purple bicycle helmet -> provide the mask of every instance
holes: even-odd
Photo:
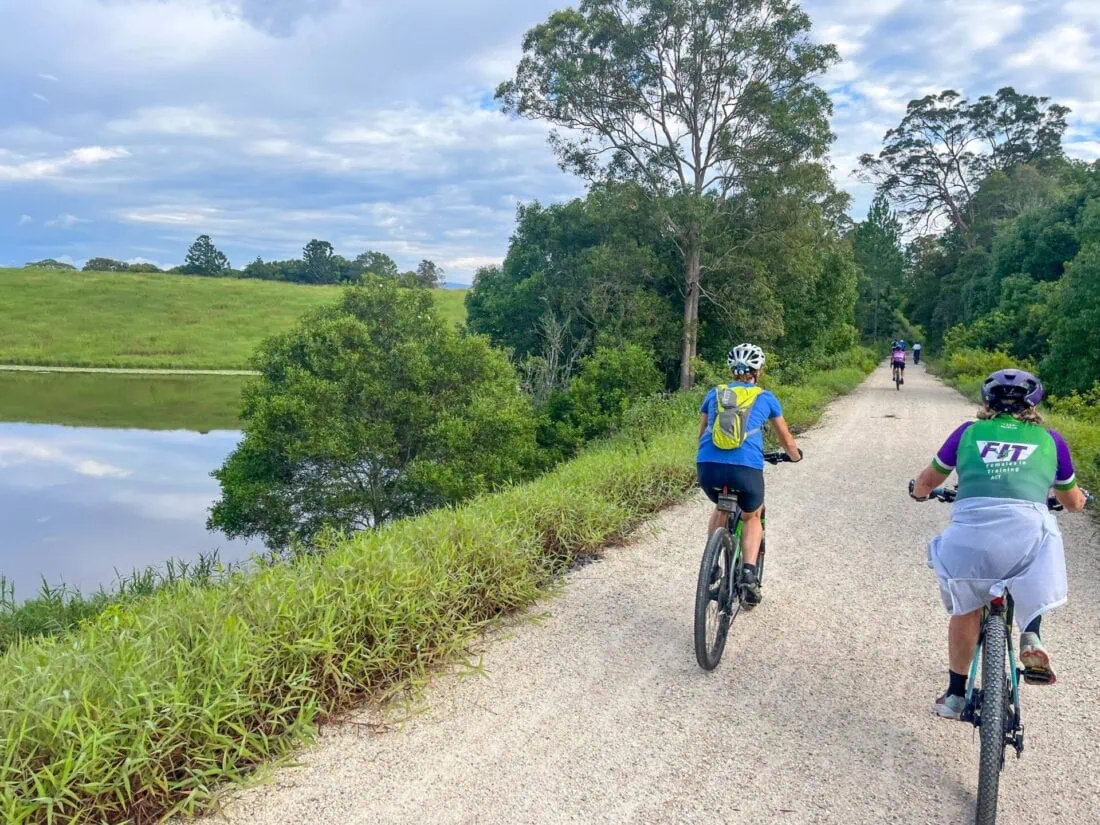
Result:
[[[986,379],[982,386],[982,400],[989,408],[997,412],[1013,413],[1037,406],[1044,397],[1044,389],[1038,378],[1027,371],[1009,368],[995,372]]]

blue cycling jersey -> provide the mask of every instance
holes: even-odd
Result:
[[[697,463],[714,463],[738,465],[763,470],[764,466],[764,443],[762,428],[769,419],[782,417],[782,408],[776,396],[767,390],[762,391],[755,402],[748,418],[746,431],[751,433],[741,447],[729,451],[715,447],[712,438],[712,430],[717,409],[717,402],[715,388],[710,388],[699,411],[709,416],[707,428],[699,440]],[[730,382],[729,386],[750,387],[755,385],[742,382]]]

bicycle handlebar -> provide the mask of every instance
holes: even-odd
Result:
[[[957,487],[952,488],[940,487],[932,490],[928,497],[929,500],[934,499],[947,503],[951,503],[957,500]],[[1053,495],[1049,495],[1046,503],[1049,510],[1057,512],[1064,511],[1063,505],[1058,502],[1057,498]],[[1082,490],[1089,504],[1093,502],[1094,498],[1093,494],[1086,490]],[[910,481],[909,490],[911,496],[915,486],[915,481]]]

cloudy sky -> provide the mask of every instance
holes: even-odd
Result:
[[[369,248],[385,251],[410,269],[423,256],[438,261],[452,280],[469,281],[477,266],[501,260],[519,201],[564,199],[582,191],[579,182],[556,168],[541,125],[508,120],[493,109],[492,90],[514,67],[522,34],[566,0],[1,0],[0,22],[0,265],[51,256],[77,262],[98,255],[175,265],[197,233],[209,232],[237,266],[260,254],[266,258],[295,256],[311,237],[327,239],[348,257]],[[1006,85],[1050,96],[1074,108],[1066,146],[1071,155],[1100,158],[1100,1],[1079,0],[805,0],[819,38],[837,43],[846,61],[824,79],[836,105],[834,162],[838,181],[856,196],[855,214],[865,212],[868,193],[848,176],[859,153],[874,150],[911,98],[950,86],[974,97]]]

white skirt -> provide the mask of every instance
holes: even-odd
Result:
[[[970,498],[954,503],[951,522],[942,535],[929,542],[927,564],[938,576],[944,607],[952,615],[966,614],[988,605],[991,599],[1010,592],[1014,602],[1016,623],[1022,630],[1037,616],[1065,603],[1068,591],[1063,542],[1056,520],[1044,504],[995,498]]]

